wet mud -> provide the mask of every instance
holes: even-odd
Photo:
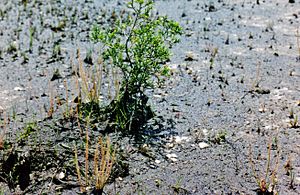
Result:
[[[103,190],[108,194],[269,194],[257,191],[259,187],[254,174],[259,180],[267,177],[267,183],[271,183],[272,174],[276,174],[274,194],[300,194],[300,122],[296,122],[300,115],[300,34],[298,30],[300,23],[300,2],[277,0],[264,1],[236,0],[201,1],[191,0],[156,0],[155,5],[155,13],[166,15],[180,23],[185,30],[180,43],[172,48],[173,56],[169,63],[172,72],[171,77],[166,79],[165,84],[147,92],[149,103],[156,115],[149,123],[140,139],[114,133],[110,134],[114,143],[118,146],[119,160],[112,180]],[[55,106],[55,114],[49,118],[51,98],[58,102],[72,101],[78,95],[75,73],[81,58],[85,67],[91,68],[97,62],[100,51],[100,46],[91,42],[89,36],[92,25],[96,23],[103,25],[108,24],[114,12],[120,12],[126,6],[123,1],[57,0],[49,1],[17,1],[1,0],[0,5],[0,98],[1,133],[5,130],[9,148],[17,148],[15,153],[1,151],[2,167],[0,177],[0,190],[7,194],[15,192],[28,194],[47,193],[76,194],[80,192],[74,164],[74,144],[84,140],[84,136],[75,121],[62,119],[61,114],[63,107]],[[108,103],[114,91],[109,89],[113,84],[111,72],[108,66],[104,72],[103,93],[103,105]],[[90,136],[92,140],[101,134],[105,124],[96,124]],[[3,126],[6,117],[9,117],[8,124]],[[269,161],[270,169],[265,171]],[[84,156],[84,148],[79,153]],[[14,146],[14,140],[19,143]]]

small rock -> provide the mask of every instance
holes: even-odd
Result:
[[[17,91],[25,91],[25,89],[21,87],[15,87],[14,90]]]
[[[154,169],[156,169],[158,166],[155,164],[151,164],[150,163],[149,168]]]
[[[204,129],[202,130],[205,137],[207,137],[209,133],[207,129]]]
[[[188,69],[187,72],[187,74],[191,75],[193,73],[192,69]]]
[[[178,157],[176,154],[172,153],[170,154],[168,154],[165,156],[173,162],[177,162],[178,161],[177,157]]]
[[[154,94],[153,97],[156,98],[162,98],[162,96],[157,94]]]
[[[65,173],[64,172],[60,172],[57,176],[57,178],[61,180],[61,179],[65,178]]]
[[[183,142],[187,142],[191,139],[190,138],[185,136],[179,137],[181,136],[175,136],[175,143],[180,144]]]
[[[196,60],[195,54],[192,52],[187,52],[186,54],[185,61],[192,61]]]
[[[203,149],[209,147],[209,144],[205,143],[206,142],[203,142],[199,143],[200,150],[201,149]]]
[[[160,164],[162,162],[159,160],[155,160],[156,165],[157,164]]]
[[[259,109],[260,114],[261,113],[265,113],[266,112],[266,108],[262,107],[260,108]]]
[[[268,130],[272,129],[272,125],[267,125],[266,124],[265,129]]]
[[[178,156],[174,153],[169,154],[165,155],[169,158],[177,158]]]
[[[167,143],[166,146],[168,149],[173,148],[175,146],[174,143]]]

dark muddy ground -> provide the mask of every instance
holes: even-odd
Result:
[[[160,14],[169,16],[180,23],[185,30],[180,43],[173,50],[174,55],[170,63],[173,73],[163,86],[149,92],[150,102],[158,116],[149,122],[152,132],[144,137],[142,142],[129,137],[121,137],[117,134],[110,135],[118,146],[123,164],[115,174],[115,180],[103,190],[109,194],[254,194],[257,187],[250,161],[252,155],[257,175],[264,176],[267,162],[267,145],[272,142],[270,174],[278,164],[276,191],[280,194],[300,194],[300,139],[299,126],[291,127],[290,121],[295,121],[296,116],[300,117],[300,36],[297,32],[300,22],[300,4],[282,0],[259,1],[241,0],[198,1],[194,0],[161,0],[156,2],[155,10]],[[7,142],[17,150],[15,160],[20,171],[27,173],[2,178],[10,163],[2,164],[0,191],[9,194],[14,192],[30,194],[79,193],[73,160],[73,143],[79,144],[84,139],[76,125],[69,121],[63,120],[58,108],[52,119],[46,119],[51,97],[66,101],[64,79],[68,85],[69,101],[77,96],[75,77],[71,74],[78,65],[78,56],[84,59],[91,50],[93,59],[96,64],[99,48],[89,41],[89,30],[95,22],[108,22],[114,9],[117,13],[124,8],[124,1],[85,0],[75,1],[71,0],[31,1],[25,6],[24,1],[0,0],[0,82],[1,132],[5,129]],[[112,85],[110,69],[104,71],[103,102],[109,102],[109,89]],[[91,132],[91,140],[99,135],[103,125],[99,124],[97,129]],[[289,172],[284,168],[289,160],[292,168]],[[9,115],[9,125],[4,126],[4,120]],[[58,69],[61,79],[53,77]],[[276,163],[276,154],[279,150],[279,163]],[[5,159],[5,153],[2,149],[0,158]],[[249,155],[251,147],[254,154]]]

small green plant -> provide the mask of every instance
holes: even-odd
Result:
[[[9,54],[13,54],[13,53],[17,52],[18,48],[17,50],[17,43],[15,42],[11,42],[8,47],[7,50],[7,51]]]
[[[172,186],[172,187],[176,193],[179,193],[180,189],[181,189],[183,177],[179,177],[176,182],[175,185]]]
[[[189,194],[189,191],[186,189],[182,187],[182,182],[183,178],[182,176],[178,178],[175,184],[176,185],[171,186],[175,193],[176,194]]]
[[[22,0],[22,4],[24,5],[24,8],[26,8],[28,3],[28,0]]]
[[[116,127],[122,130],[128,130],[137,129],[147,121],[153,113],[150,108],[146,106],[148,98],[144,93],[146,89],[154,87],[155,81],[159,81],[161,76],[165,76],[169,74],[169,69],[165,64],[169,59],[171,55],[169,48],[180,40],[178,36],[182,33],[182,29],[177,22],[170,20],[166,17],[160,16],[154,16],[152,12],[154,0],[130,0],[128,3],[129,12],[119,17],[115,16],[113,23],[103,28],[94,25],[91,34],[91,39],[96,42],[101,42],[104,47],[102,55],[105,63],[109,63],[121,70],[123,79],[121,85],[119,94],[110,105],[108,109],[111,123]]]
[[[295,115],[294,110],[292,107],[289,112],[289,117],[290,119],[294,118],[294,113]]]
[[[27,55],[25,54],[27,53],[22,52],[21,55],[23,58],[22,64],[24,64],[28,63],[29,59]]]
[[[213,69],[214,64],[216,56],[217,56],[218,52],[218,48],[213,48],[211,52],[211,57],[209,63],[210,61],[210,67],[208,68]]]
[[[291,128],[298,128],[299,126],[298,120],[298,116],[296,115],[290,120],[290,124]]]
[[[27,138],[29,136],[30,136],[31,133],[37,130],[37,122],[31,122],[29,123],[25,126],[24,131],[19,137],[17,141],[20,141]]]
[[[226,141],[226,138],[227,132],[228,131],[225,130],[221,131],[211,137],[210,140],[211,142],[217,144],[221,144],[221,143]]]
[[[57,25],[55,25],[51,26],[51,30],[55,32],[63,31],[66,26],[66,24],[67,18],[62,19],[64,20],[59,21]]]
[[[52,58],[57,59],[58,59],[61,54],[61,48],[59,43],[55,43],[53,47],[52,56]]]
[[[29,51],[32,52],[33,42],[34,37],[36,30],[36,28],[34,27],[30,27],[29,30],[29,40],[30,38],[29,43]]]

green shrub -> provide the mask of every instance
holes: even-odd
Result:
[[[154,16],[152,12],[154,3],[152,0],[130,0],[128,4],[129,11],[113,21],[113,23],[103,28],[96,26],[92,29],[91,35],[91,39],[96,42],[101,42],[103,45],[103,51],[102,55],[105,63],[110,63],[121,70],[122,74],[122,82],[120,92],[118,96],[109,106],[110,120],[114,126],[122,130],[128,130],[137,129],[154,115],[151,110],[147,105],[148,98],[145,94],[145,90],[154,87],[155,82],[158,82],[161,76],[167,76],[169,73],[169,69],[165,64],[169,59],[171,54],[169,49],[180,40],[178,36],[182,33],[182,29],[178,23],[171,20],[164,16]]]

